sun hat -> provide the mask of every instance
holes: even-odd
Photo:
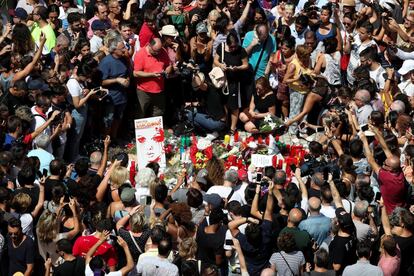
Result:
[[[398,71],[399,74],[401,75],[405,75],[410,72],[414,70],[414,60],[410,59],[412,60],[406,60],[404,61],[402,66]]]
[[[174,25],[166,25],[162,27],[161,31],[159,31],[159,34],[162,36],[166,36],[177,37],[179,34]]]

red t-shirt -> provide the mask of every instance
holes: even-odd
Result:
[[[153,30],[149,28],[146,22],[144,22],[141,28],[139,33],[139,37],[140,47],[143,47],[147,45],[153,38],[159,37],[158,33],[154,32]]]
[[[378,175],[378,180],[385,207],[388,214],[390,214],[395,208],[399,206],[404,208],[406,196],[405,179],[403,172],[391,172],[380,168]]]
[[[78,256],[85,257],[90,248],[97,243],[99,239],[92,235],[90,236],[82,236],[77,239],[73,247],[73,255]],[[94,255],[95,256],[101,256],[105,261],[108,266],[117,266],[117,261],[116,252],[113,246],[106,242],[100,245]]]
[[[169,66],[170,62],[167,52],[163,47],[156,57],[147,52],[147,47],[142,47],[136,54],[134,58],[134,71],[141,71],[151,73],[159,73],[165,70]],[[137,88],[148,93],[161,93],[164,89],[164,80],[163,75],[159,77],[137,78]]]

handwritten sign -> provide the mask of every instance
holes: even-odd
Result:
[[[145,168],[147,164],[151,162],[155,162],[159,164],[161,168],[166,168],[166,160],[164,146],[164,137],[163,120],[161,116],[156,117],[152,117],[148,118],[138,119],[134,121],[136,138],[136,144],[137,164],[139,169]]]
[[[273,166],[273,157],[274,155],[253,154],[252,155],[251,160],[251,164],[258,168]]]

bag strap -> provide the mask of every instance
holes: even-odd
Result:
[[[285,258],[280,251],[279,253],[287,265],[289,269],[293,276],[294,274],[295,276],[295,274],[290,266]]]
[[[221,53],[222,51],[221,63],[225,64],[224,63],[225,47],[226,43],[224,41],[222,44],[222,48]],[[224,88],[223,86],[222,91],[223,95],[228,95],[229,93],[229,88],[227,83],[225,83]],[[226,73],[224,72],[223,72],[224,74]]]
[[[138,250],[141,255],[143,253],[141,249],[137,243],[134,237],[135,236],[133,236],[131,231],[128,231],[131,238],[134,244]]]
[[[265,49],[267,44],[267,42],[269,38],[269,35],[264,42],[262,48],[262,49],[260,53],[259,58],[255,66],[254,71],[254,75],[255,75],[257,71],[263,55]]]

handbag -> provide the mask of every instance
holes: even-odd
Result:
[[[219,67],[215,67],[209,72],[209,76],[214,87],[218,89],[223,88],[223,91],[227,84],[227,79],[224,71]],[[222,48],[221,63],[224,63],[224,51],[225,43],[223,43],[221,44]]]

